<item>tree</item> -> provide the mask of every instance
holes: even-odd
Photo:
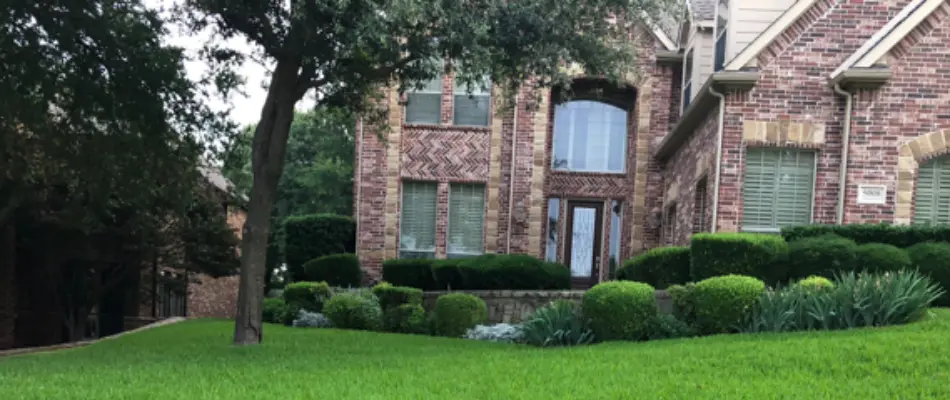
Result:
[[[248,218],[245,226],[240,288],[234,338],[235,345],[257,343],[262,340],[261,312],[265,258],[272,205],[276,199],[295,104],[309,92],[315,91],[319,105],[344,107],[361,116],[366,122],[383,126],[387,103],[381,101],[389,84],[401,91],[438,76],[444,65],[438,60],[448,60],[457,80],[471,90],[486,77],[504,89],[505,97],[510,99],[526,78],[539,88],[570,84],[570,75],[564,64],[577,63],[588,74],[617,82],[637,70],[635,27],[665,18],[677,3],[673,0],[363,0],[295,1],[187,0],[180,14],[195,31],[211,27],[219,38],[243,37],[257,47],[253,54],[243,54],[214,43],[206,51],[216,62],[251,57],[274,63],[268,91],[253,138],[252,177]]]

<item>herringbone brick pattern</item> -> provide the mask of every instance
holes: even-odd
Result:
[[[489,177],[489,167],[491,132],[486,128],[463,128],[455,127],[451,130],[441,127],[419,127],[407,126],[404,131],[404,137],[402,143],[402,178],[422,180],[442,180],[487,182]]]

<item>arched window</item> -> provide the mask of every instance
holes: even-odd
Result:
[[[923,162],[919,167],[918,179],[916,187],[915,208],[913,223],[925,225],[950,224],[950,157],[944,156]]]
[[[561,171],[619,173],[624,172],[625,162],[628,111],[602,102],[583,100],[575,100],[558,105],[555,109],[552,168]]]

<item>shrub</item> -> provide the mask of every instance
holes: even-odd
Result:
[[[470,329],[465,333],[464,338],[474,340],[488,341],[506,343],[511,343],[520,341],[523,337],[523,333],[521,329],[521,325],[515,324],[500,323],[492,325],[478,325]]]
[[[822,276],[830,278],[837,272],[849,272],[855,270],[857,266],[857,246],[854,241],[834,235],[827,235],[816,237],[809,237],[789,243],[790,252],[793,256],[788,259],[789,273],[790,279],[796,279],[814,275]]]
[[[667,292],[670,296],[672,301],[672,315],[678,319],[692,325],[696,322],[695,283],[688,283],[684,285],[673,285],[667,288]]]
[[[918,244],[907,249],[907,252],[912,262],[912,266],[929,277],[943,288],[945,292],[934,304],[944,307],[950,306],[950,267],[950,244],[929,242]]]
[[[695,330],[687,323],[678,319],[674,316],[669,314],[659,314],[649,319],[648,327],[648,337],[650,340],[683,338],[688,337],[692,337],[696,335]]]
[[[532,256],[521,254],[487,254],[471,258],[435,261],[432,268],[437,287],[441,290],[553,290],[570,288],[570,270],[565,266],[540,260]]]
[[[728,333],[738,330],[751,312],[765,288],[764,282],[753,277],[737,275],[727,275],[704,280],[696,284],[694,294],[697,322],[700,331],[707,334]]]
[[[372,288],[372,292],[379,300],[380,306],[385,310],[405,304],[410,304],[421,305],[422,301],[422,290],[410,287],[398,286],[394,286],[386,282],[382,282]]]
[[[432,270],[435,260],[429,259],[391,259],[383,262],[382,267],[384,281],[389,282],[394,285],[412,287],[428,291],[437,290],[437,288]]]
[[[373,292],[371,288],[361,287],[331,287],[330,289],[331,297],[340,294],[350,294],[354,295],[375,301],[379,300]]]
[[[309,261],[327,255],[355,252],[355,223],[351,217],[328,214],[312,214],[314,215],[293,216],[286,219],[283,226],[284,236],[283,249],[288,270],[290,281],[298,281],[304,279],[304,264]]]
[[[463,260],[459,259],[445,259],[432,262],[432,273],[436,290],[463,290],[470,289],[473,278],[467,271],[463,273],[463,268],[461,264]]]
[[[298,310],[302,309],[313,312],[321,312],[324,304],[331,294],[329,285],[325,282],[297,282],[286,285],[283,294],[283,298],[288,307],[292,309],[292,315],[295,316]]]
[[[752,276],[770,282],[777,282],[785,279],[787,274],[784,262],[789,252],[788,244],[780,237],[776,235],[743,233],[699,233],[692,236],[690,251],[691,278],[695,281],[718,276],[734,274]]]
[[[613,281],[596,285],[585,293],[582,300],[582,308],[584,316],[588,319],[593,332],[597,339],[602,341],[617,340],[639,340],[645,338],[648,332],[647,324],[650,318],[656,315],[657,311],[654,288],[646,283],[623,281]]]
[[[389,332],[413,334],[425,334],[428,330],[426,318],[426,312],[420,304],[401,304],[384,310],[383,324],[385,330]]]
[[[288,306],[284,300],[279,298],[266,298],[263,300],[262,311],[262,318],[263,322],[272,323],[283,323],[283,316]]]
[[[625,262],[622,268],[617,271],[616,276],[618,280],[627,280],[647,283],[659,289],[664,289],[673,284],[681,284],[689,281],[690,269],[690,248],[683,246],[655,248]]]
[[[299,310],[298,315],[292,323],[292,327],[315,328],[328,328],[332,327],[332,324],[328,318],[323,314],[309,312],[305,310]]]
[[[869,243],[857,246],[855,250],[856,259],[855,270],[863,269],[872,272],[879,272],[894,271],[911,268],[911,260],[906,251],[893,245],[877,243]]]
[[[817,290],[821,290],[830,289],[834,287],[834,283],[827,278],[819,276],[810,276],[797,282],[797,286],[798,285],[805,289],[813,291]]]
[[[369,330],[380,330],[382,323],[382,311],[378,302],[374,299],[354,293],[341,293],[335,295],[328,300],[324,308],[324,313],[334,327],[344,329]]]
[[[579,314],[579,309],[574,302],[566,300],[556,300],[548,305],[538,309],[522,323],[521,329],[523,342],[530,345],[541,347],[574,346],[588,344],[594,340],[593,332],[588,328]]]
[[[461,293],[451,293],[439,297],[436,302],[435,309],[435,320],[436,330],[440,335],[452,337],[460,337],[468,330],[479,324],[484,323],[487,318],[487,308],[483,300],[473,295]]]
[[[356,254],[332,254],[313,259],[305,263],[303,267],[305,279],[312,281],[320,281],[327,282],[330,286],[351,287],[360,286],[363,276],[363,272]]]
[[[829,234],[833,234],[853,240],[858,244],[877,243],[889,244],[901,248],[906,248],[924,242],[950,242],[950,226],[944,225],[929,226],[917,225],[894,225],[883,223],[881,224],[862,224],[832,225],[818,224],[789,227],[782,229],[782,235],[789,242],[809,237],[823,236]]]

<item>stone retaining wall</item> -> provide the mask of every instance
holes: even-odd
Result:
[[[579,302],[585,291],[535,291],[502,290],[498,291],[460,291],[479,297],[485,301],[488,309],[488,323],[518,323],[531,314],[537,309],[557,299],[564,299]],[[672,303],[670,297],[666,291],[658,290],[656,294],[658,307],[662,312],[669,313],[672,309]],[[425,292],[423,296],[423,304],[426,310],[433,310],[437,297],[450,292]]]

